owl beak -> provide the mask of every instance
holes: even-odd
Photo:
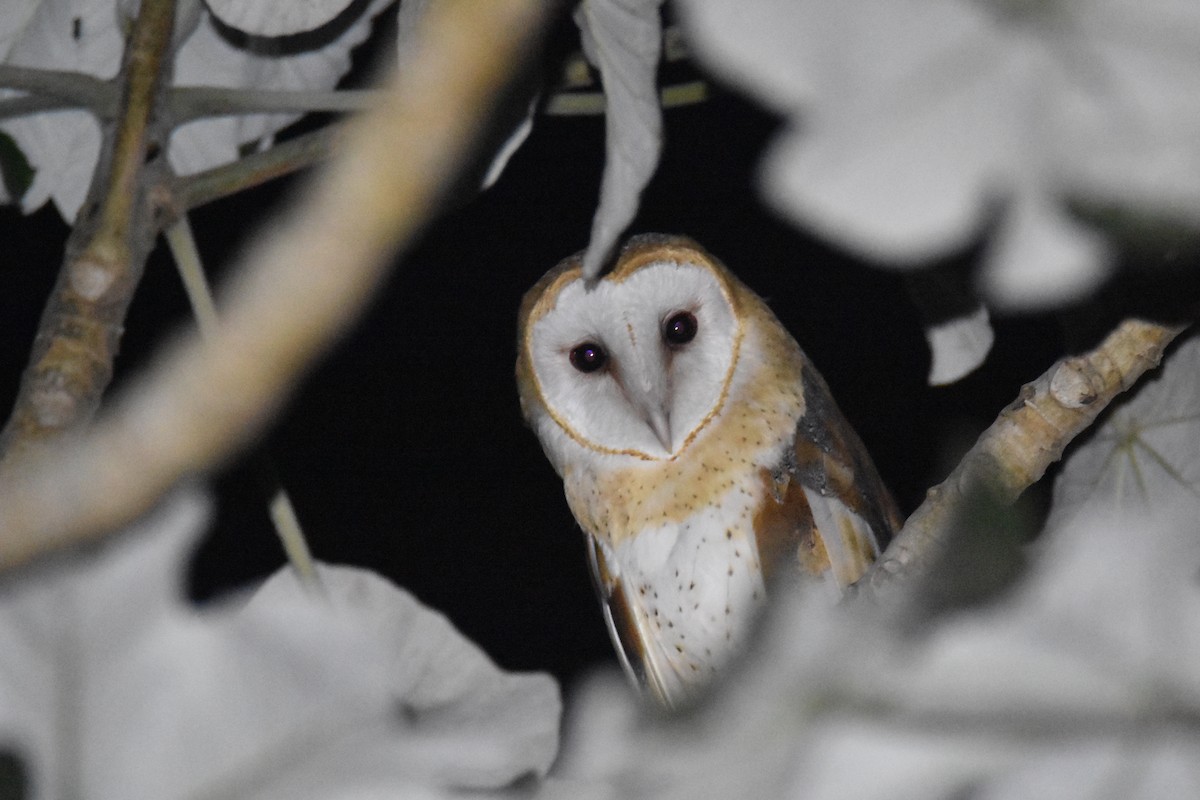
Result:
[[[673,453],[673,440],[671,432],[669,399],[671,394],[667,365],[663,363],[658,349],[647,350],[636,346],[631,330],[630,348],[620,360],[619,383],[632,408],[648,426],[667,454]]]
[[[668,453],[672,452],[672,439],[670,427],[669,414],[661,404],[648,404],[643,410],[643,417],[663,447]]]
[[[638,380],[636,376],[626,374],[621,386],[626,398],[634,410],[646,424],[667,453],[673,453],[669,408],[662,398],[668,393],[666,387],[660,385],[651,377],[647,377],[643,380]]]

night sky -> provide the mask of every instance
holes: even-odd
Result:
[[[587,243],[603,160],[603,118],[537,118],[533,133],[495,187],[446,211],[402,257],[392,278],[359,324],[308,376],[260,445],[278,466],[319,559],[371,567],[443,612],[505,668],[547,670],[567,680],[591,664],[614,660],[590,585],[580,534],[563,500],[561,485],[520,416],[513,376],[516,312],[521,295],[543,272]],[[948,390],[924,387],[929,357],[898,273],[861,264],[834,247],[789,226],[759,202],[754,189],[755,163],[778,121],[745,98],[719,88],[706,105],[668,111],[666,153],[632,230],[683,233],[697,239],[766,299],[819,368],[907,513],[945,472],[950,462],[1018,391],[1061,354],[1057,328],[1044,318],[1000,319],[996,351],[982,371]],[[61,261],[67,228],[49,207],[26,219],[13,209],[0,210],[0,404],[9,409],[44,301]],[[193,564],[192,595],[204,599],[266,576],[284,561],[251,470],[244,458],[212,476],[220,504],[215,525]],[[118,385],[143,364],[166,333],[190,322],[186,302],[171,262],[160,245],[153,255],[129,316],[118,367]],[[215,276],[295,183],[291,178],[197,210],[192,218],[202,254]]]

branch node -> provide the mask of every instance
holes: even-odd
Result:
[[[1087,358],[1073,357],[1067,359],[1058,365],[1050,381],[1050,391],[1053,399],[1065,407],[1075,409],[1083,408],[1092,404],[1100,397],[1105,385],[1104,377],[1100,372]]]
[[[38,387],[33,393],[33,405],[37,423],[44,428],[53,429],[61,429],[69,425],[78,413],[78,401],[61,375],[49,376],[48,385]]]
[[[85,255],[71,264],[68,273],[68,279],[71,290],[80,297],[92,303],[99,301],[117,282],[114,265],[103,260]]]

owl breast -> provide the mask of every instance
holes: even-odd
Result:
[[[748,620],[752,619],[765,598],[766,589],[756,541],[746,522],[753,518],[755,498],[737,488],[720,503],[698,511],[680,522],[671,521],[654,528],[646,528],[612,548],[610,559],[617,584],[611,587],[628,595],[626,619],[614,619],[611,624],[629,626],[642,633],[639,647],[653,651],[638,654],[647,674],[641,678],[661,700],[673,705],[712,678],[742,646]]]

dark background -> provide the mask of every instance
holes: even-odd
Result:
[[[360,323],[309,375],[261,443],[278,467],[319,559],[372,567],[444,613],[506,668],[548,670],[568,681],[592,663],[614,660],[589,583],[579,532],[563,500],[561,485],[520,417],[513,378],[516,311],[521,295],[543,272],[587,243],[603,162],[603,117],[538,117],[532,134],[493,189],[455,202],[398,261],[398,269]],[[996,349],[983,369],[951,388],[926,388],[928,354],[899,272],[857,262],[835,247],[796,230],[761,205],[754,190],[755,163],[779,120],[719,84],[710,103],[666,112],[666,152],[632,230],[683,233],[696,238],[765,298],[819,367],[907,513],[997,412],[1062,352],[1056,326],[1047,318],[998,319]],[[67,229],[51,207],[26,217],[0,208],[0,407],[10,408],[45,299],[60,265]],[[253,471],[243,458],[212,476],[219,502],[215,524],[193,564],[191,592],[199,600],[260,579],[283,563]],[[161,245],[153,255],[129,316],[118,367],[118,386],[143,364],[167,332],[190,322],[186,301],[171,262]],[[223,267],[296,183],[287,179],[196,211],[192,219],[204,259],[218,281]],[[567,21],[552,34],[545,61],[549,75],[577,37]],[[373,46],[393,35],[386,13]]]

